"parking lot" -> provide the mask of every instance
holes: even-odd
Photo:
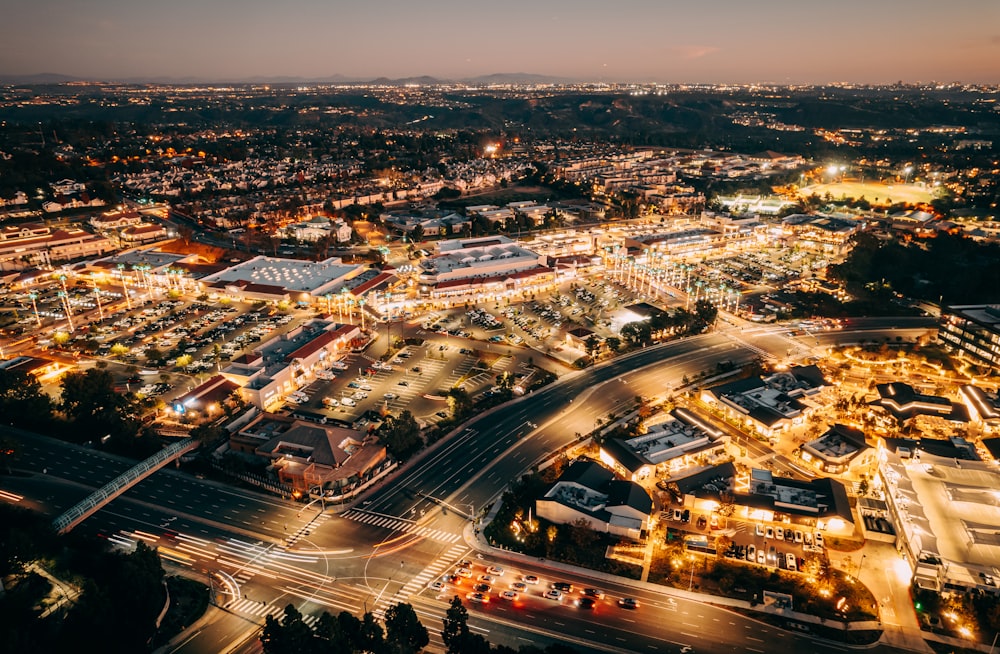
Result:
[[[356,422],[370,411],[379,414],[383,411],[397,412],[408,408],[420,424],[433,424],[449,417],[446,391],[458,385],[472,396],[492,387],[498,374],[505,372],[516,373],[518,366],[525,365],[517,357],[464,346],[468,339],[462,338],[463,344],[445,343],[443,337],[427,337],[418,345],[406,345],[385,363],[367,352],[349,354],[338,362],[332,363],[328,371],[318,373],[312,381],[301,389],[302,396],[290,398],[284,409],[293,414],[308,413],[350,423]]]

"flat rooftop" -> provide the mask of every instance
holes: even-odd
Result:
[[[146,264],[150,265],[153,271],[166,266],[170,266],[187,257],[187,255],[168,253],[152,250],[134,250],[107,257],[93,263],[103,263],[113,269],[119,264],[124,264],[129,272],[133,265]]]
[[[344,264],[340,258],[332,257],[320,262],[314,262],[291,259],[259,256],[244,262],[233,266],[204,279],[205,283],[248,281],[257,284],[280,287],[288,291],[314,293],[333,282],[343,280],[358,270],[361,266],[350,264]]]
[[[899,512],[909,524],[904,526],[907,534],[919,533],[922,551],[935,553],[943,560],[985,570],[1000,569],[1000,489],[1000,472],[984,462],[950,459],[921,452],[919,459],[904,459],[890,453],[883,473],[894,481],[890,489]]]

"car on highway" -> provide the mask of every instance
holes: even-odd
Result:
[[[495,566],[489,566],[486,570],[487,574],[492,575],[496,577],[502,577],[505,572],[503,568]]]
[[[489,574],[485,574],[478,577],[478,581],[489,584],[494,584],[497,578]]]
[[[624,608],[632,610],[638,609],[641,606],[638,600],[634,598],[623,598],[618,601],[618,605]]]
[[[577,604],[578,608],[586,610],[592,610],[596,603],[595,599],[588,597],[584,597],[577,600]]]
[[[433,590],[438,591],[442,590],[444,587],[444,583],[438,579],[437,581],[431,582],[428,587]]]
[[[551,586],[553,590],[557,590],[561,592],[568,593],[573,591],[573,585],[567,582],[554,582]]]
[[[536,575],[525,575],[521,577],[522,581],[527,584],[538,584],[540,580]]]
[[[484,593],[489,593],[492,589],[491,585],[486,583],[478,583],[473,586],[473,590],[477,592]]]
[[[597,599],[605,599],[605,593],[599,589],[591,588],[585,588],[582,592],[585,597]]]
[[[471,578],[473,575],[472,571],[467,567],[459,567],[456,571],[457,575],[464,578]]]
[[[466,595],[466,599],[472,602],[485,604],[489,602],[489,596],[481,592],[471,592]]]
[[[543,596],[544,598],[557,601],[561,601],[563,594],[558,590],[552,589],[545,592]]]
[[[499,596],[502,599],[509,601],[514,601],[518,599],[518,593],[512,590],[508,590],[500,593]]]
[[[527,589],[527,585],[523,582],[513,582],[510,586],[511,589],[518,592],[525,592]]]

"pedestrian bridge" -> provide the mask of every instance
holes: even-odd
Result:
[[[56,518],[53,523],[53,528],[60,534],[65,534],[130,488],[170,462],[198,447],[199,441],[189,438],[170,445],[147,459],[134,466],[106,484]]]

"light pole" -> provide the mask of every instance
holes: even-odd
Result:
[[[693,580],[694,568],[695,558],[693,555],[689,555],[689,559],[691,563],[690,575],[689,582],[689,593],[693,588]]]
[[[38,311],[36,302],[38,295],[37,293],[32,291],[28,295],[32,302],[33,309],[35,314],[37,326],[40,328],[42,324]]]
[[[99,317],[102,322],[104,318],[100,295],[100,290],[98,286],[96,278],[92,277],[94,284],[94,292],[99,312]]]
[[[128,310],[131,310],[131,306],[129,293],[125,279],[124,273],[125,265],[121,263],[117,265],[117,269],[119,273],[121,281],[123,294],[126,300]]]

